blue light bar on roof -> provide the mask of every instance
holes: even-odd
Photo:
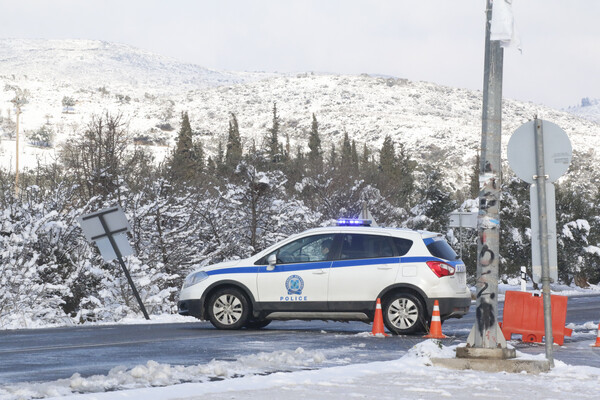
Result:
[[[360,219],[356,219],[342,218],[337,220],[337,225],[340,226],[370,226],[372,221],[370,220]]]

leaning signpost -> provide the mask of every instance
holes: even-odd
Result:
[[[123,257],[133,254],[133,250],[128,242],[126,233],[131,229],[125,215],[121,208],[117,206],[92,213],[79,217],[78,221],[88,241],[95,242],[98,247],[103,258],[107,262],[117,259],[124,272],[135,297],[146,319],[150,319],[123,259]]]
[[[553,343],[550,283],[558,281],[557,258],[555,199],[553,183],[566,172],[570,164],[572,156],[572,145],[565,131],[556,125],[547,121],[536,119],[529,121],[517,129],[511,137],[508,144],[507,153],[509,164],[518,177],[531,184],[530,190],[532,246],[532,273],[534,282],[542,284],[544,311],[546,357],[553,365],[552,345]]]

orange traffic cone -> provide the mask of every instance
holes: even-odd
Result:
[[[599,323],[597,332],[597,336],[595,344],[591,345],[591,347],[600,347],[600,323]]]
[[[435,300],[432,314],[430,330],[428,335],[422,336],[425,338],[430,338],[439,339],[448,338],[442,333],[440,313],[439,308],[439,304],[438,300]]]
[[[372,331],[371,335],[376,336],[382,336],[386,337],[390,335],[385,333],[384,328],[382,313],[381,302],[379,297],[377,300],[375,314],[374,318]]]

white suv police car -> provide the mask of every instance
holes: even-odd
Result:
[[[312,229],[290,237],[247,259],[221,263],[204,267],[186,277],[178,304],[179,313],[210,321],[218,329],[262,328],[275,319],[284,320],[289,319],[356,320],[368,322],[373,320],[377,298],[381,298],[384,322],[388,330],[397,334],[410,334],[426,329],[432,313],[434,299],[439,300],[441,319],[459,318],[468,312],[472,296],[466,285],[466,267],[440,234],[422,231],[364,226],[363,220],[342,220],[339,226]]]

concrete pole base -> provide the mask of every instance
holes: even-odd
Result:
[[[502,348],[488,348],[466,347],[458,347],[456,350],[456,358],[475,359],[500,360],[512,359],[516,357],[516,352],[514,349]]]
[[[457,370],[472,370],[488,372],[500,372],[519,373],[524,372],[532,374],[536,374],[550,371],[550,363],[546,360],[539,361],[535,360],[503,359],[479,359],[457,358],[432,358],[432,365]]]
[[[468,369],[489,372],[505,372],[516,373],[525,372],[535,374],[550,371],[550,364],[548,360],[542,360],[544,361],[516,359],[516,352],[514,349],[502,348],[494,349],[467,347],[458,347],[456,353],[456,358],[449,359],[436,358],[432,359],[433,365],[458,370],[466,370]]]

